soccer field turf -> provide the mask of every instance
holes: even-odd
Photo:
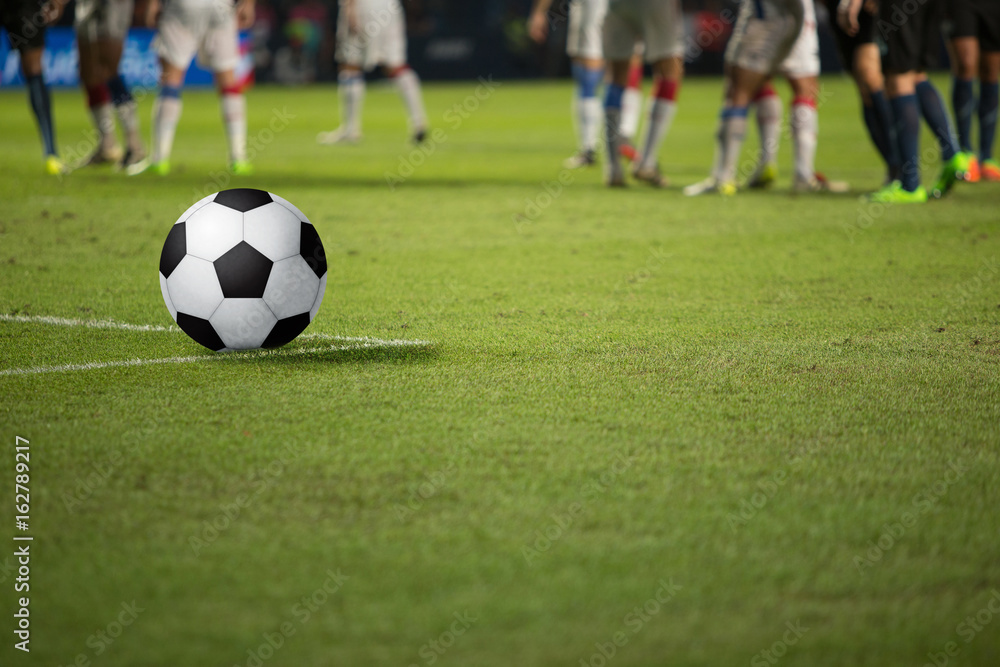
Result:
[[[109,170],[78,171],[61,180],[42,176],[39,144],[23,90],[0,93],[4,132],[0,154],[0,435],[5,443],[0,492],[5,501],[0,664],[121,666],[538,665],[941,665],[1000,665],[1000,262],[1000,184],[959,185],[944,201],[889,209],[859,202],[857,194],[878,186],[883,170],[863,131],[850,82],[825,78],[818,166],[855,189],[849,196],[790,196],[790,145],[785,135],[777,191],[687,199],[678,188],[708,175],[721,81],[689,80],[660,158],[672,188],[605,190],[599,170],[563,172],[559,162],[573,151],[569,84],[427,85],[426,99],[435,134],[422,153],[407,145],[402,107],[391,88],[373,86],[366,101],[363,145],[320,148],[313,137],[337,125],[335,89],[254,88],[247,97],[256,176],[225,179],[225,144],[214,93],[188,90],[169,177],[126,178]],[[176,216],[203,195],[234,185],[270,190],[299,206],[318,228],[330,259],[324,306],[304,337],[271,354],[213,355],[173,328],[156,280],[160,248]],[[88,123],[81,94],[68,90],[53,97],[61,147],[84,142]],[[23,534],[14,525],[15,435],[30,439],[30,525]],[[16,534],[30,535],[30,593],[14,592]],[[14,650],[16,599],[30,594],[31,654]],[[925,185],[937,175],[936,149],[925,131]],[[82,326],[93,320],[151,327]],[[141,101],[145,129],[152,101]]]

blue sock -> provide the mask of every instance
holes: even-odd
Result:
[[[936,88],[927,79],[916,84],[916,97],[920,107],[920,111],[937,138],[940,148],[943,161],[948,161],[958,152],[958,148],[952,127],[942,99]]]
[[[49,92],[42,75],[29,75],[25,77],[30,104],[37,121],[46,156],[56,155],[54,131],[53,127]]]
[[[981,81],[980,86],[979,114],[980,132],[980,156],[983,161],[993,159],[993,147],[996,131],[998,116],[998,92],[1000,92],[1000,84],[996,82],[989,83]]]
[[[597,90],[599,85],[603,78],[603,69],[589,69],[577,63],[572,63],[572,70],[573,77],[577,85],[579,97],[584,98],[592,98],[597,96]]]
[[[919,145],[920,121],[920,113],[916,96],[911,94],[897,97],[891,99],[891,105],[894,117],[898,148],[901,159],[900,179],[905,190],[913,192],[920,184]]]
[[[120,74],[116,74],[115,76],[108,80],[108,86],[112,96],[113,105],[118,106],[132,101],[133,99],[129,89],[124,79]]]
[[[161,86],[159,94],[162,97],[177,98],[181,98],[181,88],[172,86]]]
[[[958,142],[963,152],[971,152],[972,141],[971,136],[973,112],[976,106],[972,80],[959,79],[956,76],[953,80],[952,95],[952,105],[955,116],[958,135]]]
[[[864,106],[864,118],[873,142],[880,152],[888,168],[890,177],[894,179],[898,178],[901,161],[898,148],[891,106],[883,90],[870,92],[871,106]]]
[[[606,109],[611,108],[620,109],[624,88],[623,87],[613,83],[609,83],[606,88],[605,99],[604,105]]]

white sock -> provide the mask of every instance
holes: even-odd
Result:
[[[140,125],[137,112],[137,104],[131,100],[120,104],[116,105],[115,109],[125,134],[128,147],[134,151],[141,150],[141,134]]]
[[[741,115],[732,114],[722,119],[719,134],[721,157],[717,179],[721,183],[731,183],[735,182],[736,166],[741,150],[745,135],[747,121],[745,113]]]
[[[223,93],[220,97],[220,104],[224,126],[229,146],[229,156],[230,162],[242,161],[246,159],[247,122],[246,117],[246,103],[245,96],[241,93]]]
[[[797,179],[809,181],[815,177],[815,159],[818,137],[818,110],[811,104],[796,102],[792,108],[791,125],[795,162],[795,173]]]
[[[341,105],[341,126],[347,133],[361,133],[361,114],[365,91],[365,84],[363,76],[360,72],[341,72],[338,76],[338,86]]]
[[[630,142],[638,130],[640,117],[642,106],[642,96],[641,92],[638,88],[626,87],[623,93],[621,111],[622,116],[621,123],[621,135]]]
[[[98,133],[98,137],[102,150],[106,151],[114,148],[116,143],[114,113],[111,103],[108,102],[96,107],[90,107],[91,114],[94,125]]]
[[[423,129],[427,127],[427,120],[422,98],[420,80],[414,71],[408,67],[394,77],[397,88],[405,106],[410,125],[411,131]]]
[[[578,123],[579,143],[581,151],[592,151],[596,149],[602,122],[603,108],[600,99],[596,97],[588,97],[584,98],[576,97],[576,108]]]
[[[153,106],[152,162],[157,163],[170,158],[177,124],[181,115],[182,107],[181,99],[177,97],[158,95]]]
[[[645,139],[642,152],[641,168],[650,169],[656,167],[659,148],[671,125],[677,109],[676,101],[661,98],[654,98],[650,106]]]
[[[774,94],[761,97],[755,102],[756,110],[756,116],[760,138],[759,164],[777,163],[777,154],[780,143],[780,132],[783,113],[783,106],[780,98]]]

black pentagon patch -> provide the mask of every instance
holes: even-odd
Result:
[[[300,247],[300,253],[310,267],[320,279],[327,271],[327,262],[324,249],[318,234],[313,225],[304,222],[301,224]]]
[[[214,351],[218,351],[226,347],[224,343],[219,336],[209,321],[179,312],[176,320],[179,327],[196,342]]]
[[[309,325],[310,321],[309,313],[304,313],[280,320],[276,323],[262,345],[263,348],[273,348],[282,346],[290,342],[294,339]]]
[[[229,298],[262,298],[273,265],[272,261],[250,245],[246,241],[242,241],[216,260],[214,265],[224,297]]]
[[[238,188],[221,191],[217,194],[214,201],[217,204],[225,206],[241,212],[245,212],[267,204],[272,202],[273,200],[269,193],[261,190],[245,188]]]
[[[159,268],[160,273],[167,279],[186,254],[186,234],[185,223],[178,223],[173,226],[168,234],[161,253]]]

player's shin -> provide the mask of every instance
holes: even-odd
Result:
[[[620,132],[621,114],[621,102],[623,91],[622,86],[612,83],[607,86],[604,109],[605,125],[605,144],[607,162],[606,177],[607,184],[613,186],[624,186],[624,172],[621,166],[619,156],[622,140]]]
[[[746,130],[748,107],[727,107],[722,112],[720,122],[721,126],[719,136],[720,159],[718,161],[718,170],[715,175],[716,180],[721,184],[732,184],[735,180],[737,164],[745,136]]]
[[[171,86],[163,86],[153,105],[152,151],[151,160],[153,165],[170,159],[176,129],[182,110],[182,103],[180,95],[180,88]]]
[[[993,145],[995,140],[998,117],[998,97],[1000,97],[1000,84],[995,81],[991,82],[981,81],[979,107],[978,111],[980,126],[980,159],[984,161],[993,159]]]
[[[222,89],[220,97],[220,107],[229,147],[229,157],[230,163],[242,162],[246,160],[247,123],[246,116],[246,100],[241,90],[238,86]]]
[[[32,110],[36,118],[43,145],[45,156],[53,156],[57,155],[49,92],[42,75],[26,75],[25,81]]]
[[[777,153],[780,143],[780,131],[783,113],[783,105],[772,85],[768,81],[761,89],[753,100],[760,139],[760,149],[758,158],[759,168],[777,162]]]
[[[422,98],[420,81],[414,70],[404,66],[393,78],[405,106],[411,130],[416,132],[426,128],[427,124],[426,114]]]
[[[659,148],[671,125],[677,109],[676,100],[679,85],[679,81],[659,78],[654,86],[654,97],[649,111],[640,167],[644,169],[651,169],[656,167]]]
[[[815,159],[818,137],[818,114],[815,101],[810,98],[796,98],[792,105],[791,127],[794,150],[795,166],[795,178],[800,181],[811,182],[815,176]]]
[[[121,75],[117,75],[108,81],[108,87],[111,93],[113,103],[118,117],[125,134],[127,144],[130,151],[141,152],[142,148],[141,133],[136,104],[126,83]]]
[[[349,135],[359,134],[361,130],[361,124],[360,120],[365,91],[364,75],[359,71],[349,70],[342,70],[338,75],[338,90],[341,106],[341,126],[345,133]]]

